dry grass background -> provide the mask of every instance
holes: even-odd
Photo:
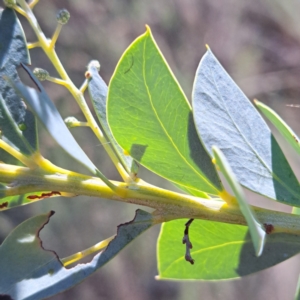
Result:
[[[63,64],[76,85],[80,86],[84,78],[85,67],[91,59],[98,59],[101,64],[101,75],[108,82],[122,53],[134,39],[145,31],[145,24],[149,25],[158,44],[186,93],[190,99],[194,74],[200,59],[205,51],[205,44],[208,44],[226,69],[250,99],[257,98],[275,109],[299,134],[300,130],[299,116],[300,108],[289,108],[287,104],[300,104],[300,1],[260,0],[255,1],[219,0],[97,0],[41,0],[35,9],[36,14],[45,33],[50,37],[56,25],[55,13],[59,8],[67,8],[71,13],[71,19],[63,29],[56,48]],[[103,299],[124,300],[203,299],[207,300],[256,299],[292,300],[299,272],[299,256],[282,264],[262,272],[233,281],[213,282],[186,282],[156,281],[153,277],[157,274],[155,257],[156,241],[159,230],[158,226],[140,237],[103,268],[80,285],[51,299]],[[42,233],[45,247],[57,251],[59,256],[64,257],[81,250],[115,233],[117,224],[132,219],[136,207],[95,198],[79,197],[73,199],[63,198],[48,199],[38,203],[0,213],[0,241],[18,224],[29,217],[52,209],[57,213]],[[111,180],[119,178],[102,148],[87,128],[73,129],[74,135],[87,153]],[[64,117],[71,115],[83,119],[76,104],[65,89],[45,82],[46,89]],[[42,150],[46,157],[62,166],[69,166],[73,163],[58,149],[45,132],[41,131]],[[38,48],[31,51],[33,66],[46,68],[55,77],[55,72]],[[287,207],[274,203],[248,192],[250,202],[287,211]],[[173,186],[143,169],[140,176],[151,182],[169,189]],[[296,172],[300,177],[299,161],[285,145],[282,146]],[[29,41],[34,41],[34,35],[22,20]]]

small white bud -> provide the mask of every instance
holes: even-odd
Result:
[[[88,67],[88,69],[92,67],[95,67],[98,71],[99,73],[100,69],[100,62],[96,60],[92,60],[88,65],[87,69]]]

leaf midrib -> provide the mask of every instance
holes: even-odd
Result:
[[[233,245],[240,245],[249,243],[253,243],[251,239],[245,239],[243,240],[236,241],[221,243],[223,244],[219,244],[212,246],[211,246],[194,251],[192,249],[191,254],[191,255],[195,255],[209,251],[215,250],[219,248],[225,247]],[[173,261],[164,271],[161,271],[161,273],[166,272],[175,264],[185,260],[184,256],[182,254],[182,256]],[[278,243],[281,241],[276,241],[278,240],[274,241],[269,241],[269,245],[271,243]],[[293,242],[289,242],[283,241],[287,244],[296,244]],[[283,261],[288,259],[289,258],[282,260]]]
[[[213,78],[213,82],[216,88],[220,98],[221,98],[222,102],[227,114],[242,138],[255,155],[261,163],[267,170],[272,176],[275,180],[276,180],[292,194],[296,197],[300,196],[282,181],[280,179],[277,175],[270,170],[264,161],[264,160],[261,159],[257,152],[251,145],[242,133],[241,131],[234,120],[232,119],[231,114],[230,114],[220,91],[219,92],[219,88],[215,80],[215,78],[211,69],[210,67],[209,69],[211,73],[211,77]]]
[[[151,95],[147,84],[145,71],[146,69],[145,65],[146,63],[145,55],[146,47],[146,41],[144,41],[143,44],[143,80],[147,93],[151,107],[156,118],[160,125],[163,130],[163,131],[181,158],[196,174],[201,180],[205,182],[215,190],[217,190],[215,186],[214,186],[203,176],[189,163],[179,150],[168,133],[158,115],[153,103]],[[186,186],[185,184],[179,183],[180,184],[189,188],[195,189],[195,187]],[[197,189],[198,191],[202,191],[203,192],[202,190]]]

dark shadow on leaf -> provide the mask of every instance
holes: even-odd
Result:
[[[13,300],[13,298],[12,298],[8,295],[0,295],[0,300]]]
[[[2,69],[5,62],[4,61],[8,49],[10,45],[13,38],[13,31],[11,30],[5,30],[1,32],[0,39],[0,69]],[[2,12],[0,22],[0,28],[5,28],[5,27],[9,28],[13,28],[15,23],[15,18],[11,16],[15,13],[13,13],[13,10],[9,9],[4,9],[6,10],[2,10]],[[1,9],[0,12],[1,14]]]
[[[188,138],[190,150],[190,156],[194,162],[202,171],[209,180],[211,182],[218,188],[221,189],[221,182],[218,176],[214,166],[210,157],[206,151],[200,140],[195,127],[192,111],[189,115],[188,126]]]
[[[20,165],[20,162],[15,158],[7,152],[2,149],[0,149],[0,161],[3,162],[8,163],[6,164]]]
[[[26,45],[23,40],[21,28],[19,28],[18,24],[17,19],[13,10],[9,9],[5,9],[0,16],[0,28],[1,32],[0,39],[0,87],[1,93],[6,102],[8,107],[14,118],[18,123],[22,120],[25,110],[20,115],[22,108],[21,110],[20,101],[21,101],[9,84],[2,76],[7,75],[15,81],[18,77],[16,69],[20,64],[22,62],[28,62]]]
[[[275,233],[271,234],[266,237],[267,241],[263,249],[263,253],[260,257],[256,257],[252,241],[250,235],[249,230],[245,238],[246,242],[243,247],[240,254],[240,260],[239,265],[236,271],[240,276],[245,276],[250,274],[273,266],[283,261],[292,257],[300,252],[300,237],[295,235],[283,233]]]
[[[26,145],[27,143],[16,133],[15,126],[22,124],[26,129],[26,137],[25,137],[33,149],[36,149],[37,142],[36,131],[36,126],[34,116],[26,110],[25,106],[8,81],[7,78],[15,81],[19,78],[16,70],[22,62],[28,64],[30,61],[26,43],[22,28],[13,10],[7,8],[4,10],[0,10],[0,89],[3,100],[0,109],[0,127],[2,134],[22,152],[26,154],[31,154],[31,149]]]
[[[140,162],[141,161],[143,156],[145,153],[148,146],[148,145],[133,144],[131,147],[130,151],[130,155],[136,160]]]
[[[300,186],[294,174],[283,153],[274,137],[271,137],[272,165],[274,174],[282,174],[281,179],[284,180],[284,184],[290,188],[296,194],[292,199],[291,194],[289,190],[283,185],[273,178],[274,188],[276,195],[277,199],[283,202],[291,203],[296,204],[300,207]],[[287,199],[290,199],[288,202]]]

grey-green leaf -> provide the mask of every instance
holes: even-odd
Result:
[[[53,138],[68,154],[87,168],[94,174],[97,174],[98,170],[78,144],[70,132],[63,120],[57,109],[48,96],[43,87],[28,67],[22,64],[23,67],[37,86],[38,90],[24,85],[22,82],[18,81],[11,82],[11,83],[18,93],[23,97],[27,104],[47,130]]]
[[[111,143],[121,162],[123,166],[126,170],[129,173],[136,169],[137,165],[131,156],[124,154],[123,150],[116,141],[113,136],[111,132],[107,121],[107,117],[106,108],[108,88],[106,84],[101,77],[98,72],[98,70],[94,64],[90,63],[88,66],[88,71],[91,76],[88,83],[88,88],[91,100],[99,121],[104,132],[108,139]]]
[[[23,63],[30,64],[30,59],[25,36],[22,27],[13,10],[7,8],[7,9],[0,11],[0,127],[2,134],[12,144],[24,154],[31,154],[38,149],[38,144],[35,118],[33,114],[25,108],[26,106],[5,78],[9,77],[14,80],[18,80],[17,68]]]
[[[0,266],[1,274],[6,276],[0,276],[0,295],[10,297],[15,300],[32,299],[42,299],[53,296],[70,288],[82,281],[104,265],[122,250],[128,244],[142,233],[153,225],[152,215],[144,211],[138,210],[133,221],[118,226],[117,236],[111,241],[105,250],[97,254],[89,263],[81,264],[67,270],[62,264],[55,252],[43,249],[39,237],[39,232],[48,222],[53,212],[46,214],[37,216],[27,220],[18,226],[5,240],[0,247]]]
[[[208,50],[200,62],[196,75],[193,92],[193,105],[194,119],[199,136],[208,151],[212,156],[212,146],[216,146],[221,149],[233,170],[239,182],[244,186],[255,192],[290,205],[300,206],[300,188],[299,183],[294,174],[279,146],[265,122],[248,99],[226,72],[210,50]]]

